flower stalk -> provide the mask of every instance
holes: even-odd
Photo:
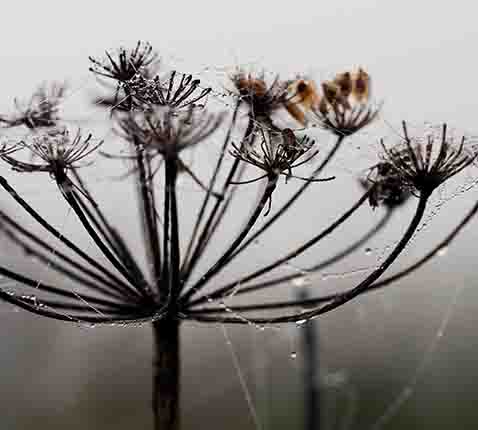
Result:
[[[20,141],[0,144],[0,160],[18,174],[44,175],[56,184],[66,208],[74,212],[76,220],[103,258],[103,263],[53,226],[1,175],[0,189],[49,236],[45,238],[1,209],[0,232],[12,243],[59,275],[57,286],[0,265],[0,274],[16,282],[11,292],[0,287],[0,299],[39,315],[63,321],[97,324],[148,322],[153,330],[153,389],[152,404],[155,430],[180,430],[181,325],[188,320],[206,323],[255,324],[304,323],[333,310],[360,295],[395,281],[419,268],[443,247],[449,244],[478,211],[476,204],[447,238],[415,264],[390,278],[380,279],[406,247],[421,222],[431,195],[445,181],[472,167],[476,159],[476,149],[470,149],[466,137],[456,140],[445,126],[423,137],[411,135],[405,123],[399,143],[390,147],[382,142],[383,152],[362,183],[366,190],[346,212],[338,213],[331,225],[315,228],[301,245],[273,256],[266,263],[214,289],[209,289],[218,274],[231,265],[235,258],[286,215],[307,190],[316,192],[311,210],[321,211],[321,187],[332,186],[334,177],[321,177],[345,142],[377,119],[379,109],[370,104],[371,78],[363,69],[337,74],[334,79],[318,85],[302,78],[283,80],[277,74],[269,81],[265,73],[238,71],[230,76],[236,101],[228,126],[224,126],[227,112],[212,112],[207,105],[214,92],[191,75],[172,71],[165,77],[156,73],[158,56],[148,43],[138,42],[132,50],[107,51],[104,61],[90,56],[91,70],[102,82],[114,84],[100,104],[108,108],[117,138],[128,146],[128,154],[100,152],[109,159],[128,159],[134,167],[122,178],[134,177],[147,266],[130,249],[120,230],[107,219],[100,203],[80,172],[104,143],[90,134],[72,133],[63,125],[59,109],[64,87],[38,90],[26,106],[19,106],[17,116],[0,116],[0,122],[5,129],[24,128],[29,133]],[[378,224],[340,251],[306,269],[315,272],[350,255],[380,231],[396,211],[414,196],[418,199],[416,211],[398,243],[384,261],[356,285],[335,294],[284,301],[254,302],[242,305],[224,305],[224,301],[297,279],[298,274],[265,278],[280,266],[320,246],[323,239],[333,234],[342,234],[340,229],[367,201],[373,209],[385,206],[386,212]],[[242,223],[241,229],[226,241],[216,239],[224,224],[241,187],[253,187],[258,182],[262,187],[258,200]],[[205,181],[182,153],[208,145],[212,147],[219,132],[224,131],[212,173]],[[294,130],[295,123],[318,125],[335,138],[335,144],[320,162],[315,160],[322,151],[322,142]],[[177,185],[179,175],[185,175],[200,189],[202,200],[195,212]],[[306,346],[310,357],[306,378],[315,380],[316,342],[307,330]],[[272,204],[272,197],[298,180],[303,181],[279,207]],[[196,213],[191,235],[185,238],[182,223],[185,207],[188,213]],[[199,266],[213,244],[219,251],[219,257],[197,274]],[[317,402],[316,385],[309,385],[310,412]],[[318,426],[317,416],[310,415],[309,429]],[[240,141],[234,141],[235,131],[244,128]],[[296,174],[298,169],[306,169],[312,164],[309,174]],[[34,295],[23,295],[23,289],[31,289]]]

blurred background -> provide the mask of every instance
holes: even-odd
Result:
[[[137,40],[150,41],[168,67],[195,74],[221,90],[226,72],[235,66],[249,64],[288,76],[303,73],[319,82],[339,72],[362,66],[372,75],[374,99],[384,103],[379,121],[350,140],[328,171],[338,179],[308,193],[275,229],[217,279],[234,278],[296,245],[349,208],[362,191],[355,177],[376,160],[377,141],[383,134],[392,139],[401,121],[447,123],[466,133],[476,134],[478,105],[475,86],[477,63],[474,54],[478,40],[475,4],[460,0],[453,2],[382,2],[369,0],[321,4],[302,1],[287,3],[202,1],[193,3],[127,2],[51,2],[46,3],[10,2],[0,30],[2,36],[0,112],[10,112],[14,97],[26,100],[41,81],[66,79],[70,85],[64,113],[74,122],[104,138],[108,149],[115,150],[115,136],[109,131],[108,114],[87,106],[99,87],[89,72],[88,54],[101,57],[105,49],[134,46]],[[399,284],[359,298],[314,322],[320,333],[320,380],[324,429],[471,429],[477,426],[478,341],[475,335],[478,295],[475,265],[477,233],[475,219],[445,253]],[[150,327],[92,327],[46,320],[0,302],[0,429],[113,429],[150,428],[152,337]],[[303,421],[303,381],[302,326],[226,328],[233,355],[221,326],[188,324],[182,332],[183,429],[300,429]],[[395,214],[387,227],[365,248],[335,266],[307,278],[306,287],[313,293],[350,286],[360,280],[397,240],[414,211],[413,200]],[[425,224],[392,271],[416,260],[447,234],[477,199],[478,190],[455,191],[474,179],[464,175],[436,194]],[[142,249],[135,220],[136,206],[131,185],[112,178],[126,171],[120,162],[99,160],[87,175],[101,203],[138,253]],[[16,184],[38,210],[95,253],[48,178],[16,177]],[[289,273],[342,249],[380,219],[384,212],[363,207],[353,219],[323,245],[275,272]],[[53,275],[2,240],[0,250],[4,264],[43,279],[54,280]],[[184,183],[184,210],[201,199],[201,190]],[[234,212],[217,243],[228,239],[243,219],[240,212]],[[254,199],[258,190],[253,186],[241,189],[236,208]],[[273,293],[279,297],[295,297],[297,287],[288,285]],[[333,142],[324,132],[310,131],[326,149]],[[213,145],[202,154],[191,154],[194,163],[215,154]],[[6,212],[15,214],[18,209],[6,197],[0,200]],[[293,183],[273,203],[278,206],[292,191]]]

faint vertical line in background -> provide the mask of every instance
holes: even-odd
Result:
[[[253,402],[252,397],[239,362],[238,357],[231,340],[227,332],[227,330],[224,324],[221,324],[221,329],[223,333],[226,343],[232,359],[233,364],[235,369],[248,406],[254,425],[257,430],[263,430],[262,426],[259,419],[256,408]]]
[[[270,404],[271,406],[271,392],[270,388],[271,384],[271,371],[269,363],[269,357],[271,352],[269,346],[269,338],[264,329],[252,329],[252,346],[253,348],[252,355],[254,374],[254,387],[256,402],[258,406],[258,415],[259,415],[263,430],[272,430]]]
[[[303,370],[303,385],[304,407],[304,430],[321,430],[321,424],[320,372],[318,319],[307,322],[301,329],[301,333],[300,337],[302,354]],[[305,300],[309,298],[307,287],[302,287],[297,294],[299,300]]]

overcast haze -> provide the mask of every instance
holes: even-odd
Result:
[[[157,2],[64,1],[10,1],[3,11],[0,91],[2,112],[11,109],[13,97],[28,98],[32,89],[45,79],[69,79],[72,90],[84,90],[84,97],[96,86],[88,71],[88,55],[101,56],[106,48],[133,47],[137,40],[149,41],[170,67],[200,75],[206,81],[220,83],[223,68],[250,62],[287,75],[303,72],[319,81],[344,70],[362,66],[372,75],[374,99],[385,102],[380,120],[344,150],[331,170],[339,179],[318,197],[311,195],[297,207],[300,218],[289,219],[276,234],[260,243],[253,258],[245,259],[237,270],[250,268],[281,246],[286,250],[292,239],[307,238],[310,230],[333,219],[356,199],[360,189],[351,176],[372,159],[377,139],[382,133],[391,135],[401,120],[446,122],[466,132],[478,135],[477,59],[478,33],[476,5],[471,2],[393,1],[295,2],[248,1]],[[369,429],[405,386],[411,388],[411,395],[384,429],[474,429],[478,424],[477,410],[478,344],[475,327],[478,313],[478,283],[475,273],[477,232],[475,219],[441,259],[435,259],[417,275],[388,290],[366,296],[320,319],[324,383],[330,415],[339,416],[327,429],[338,430],[345,410],[353,413],[351,429]],[[0,428],[9,430],[104,429],[132,429],[137,422],[149,424],[151,333],[147,327],[87,329],[37,318],[0,303]],[[207,429],[255,429],[219,327],[191,326],[184,332],[184,429],[195,429],[201,419]],[[297,328],[259,332],[253,328],[233,329],[231,335],[258,407],[269,429],[294,428],[300,420],[300,364],[289,357],[297,345]],[[478,191],[474,189],[449,201],[419,234],[397,268],[420,256],[449,231],[459,217],[476,201]],[[398,236],[412,213],[413,202],[396,215],[391,226],[373,242],[374,255],[362,253],[329,271],[340,273],[371,265]],[[116,223],[132,235],[128,218],[136,209],[117,211],[128,199],[118,185],[112,193],[106,179],[112,164],[105,163],[97,187]],[[35,183],[24,184],[31,199],[74,235],[74,221],[67,218],[52,185],[41,188]],[[327,247],[300,261],[303,265],[348,243],[349,239],[379,219],[382,212],[365,210]],[[13,256],[4,243],[0,250],[9,262],[18,257],[17,267],[22,267],[20,251]],[[337,285],[349,285],[364,275],[337,279]],[[72,115],[83,115],[73,102],[67,106]],[[244,190],[242,199],[255,198],[255,191]],[[101,124],[90,124],[109,138]],[[315,283],[323,285],[320,275]]]

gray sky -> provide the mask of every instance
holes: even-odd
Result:
[[[169,2],[153,1],[115,2],[84,0],[54,2],[12,1],[4,11],[0,30],[2,75],[0,108],[10,107],[13,96],[27,96],[41,80],[69,78],[77,89],[92,81],[88,71],[88,55],[101,56],[104,50],[118,45],[133,46],[138,39],[150,41],[169,63],[185,72],[204,72],[208,66],[218,75],[223,67],[252,62],[282,73],[304,72],[319,80],[351,67],[364,66],[374,79],[374,97],[385,102],[382,118],[396,127],[401,119],[416,121],[448,122],[473,133],[478,134],[478,99],[476,91],[478,31],[476,5],[469,1],[376,1],[310,2],[234,1]],[[430,369],[443,371],[446,378],[466,381],[471,373],[478,374],[475,364],[458,373],[464,359],[478,355],[478,346],[474,345],[473,318],[478,309],[478,294],[473,291],[476,250],[476,223],[456,244],[444,263],[435,263],[425,270],[405,289],[396,288],[382,295],[372,296],[324,318],[321,326],[325,334],[331,334],[324,345],[328,368],[364,372],[374,381],[373,369],[383,366],[382,374],[399,375],[388,395],[396,393],[420,364],[427,344],[433,340],[452,300],[455,288],[466,284],[471,287],[460,294],[453,316],[453,324],[443,352],[432,355],[438,364]],[[23,330],[28,334],[24,344],[17,338],[7,343],[0,359],[6,364],[0,379],[6,382],[11,412],[25,407],[25,424],[30,416],[51,416],[54,421],[50,428],[62,428],[79,416],[92,415],[90,428],[95,428],[104,411],[93,414],[94,401],[104,402],[112,395],[103,385],[118,380],[118,394],[126,391],[139,379],[146,385],[149,380],[149,335],[138,328],[123,332],[104,330],[95,335],[29,317],[22,312],[1,311],[7,321],[3,327],[5,337],[10,331]],[[198,358],[185,360],[191,375],[199,375],[206,367],[208,377],[214,377],[215,359],[224,369],[224,381],[211,389],[219,402],[223,391],[239,385],[218,333],[202,329],[185,333],[186,342],[200,339],[219,353],[220,359],[208,349],[191,350]],[[429,243],[445,233],[455,218],[449,215],[463,213],[477,197],[474,190],[460,199],[455,199],[417,239],[407,257],[409,261],[424,252],[418,241]],[[122,344],[132,355],[119,357],[117,374],[106,358],[117,353]],[[298,377],[285,354],[277,359],[291,380]],[[241,358],[252,375],[255,363],[246,349],[252,347],[239,336],[246,351]],[[290,349],[290,335],[287,331],[270,337],[280,341],[283,353]],[[22,386],[33,380],[29,406],[22,405]],[[417,414],[430,415],[425,395],[418,399]],[[441,378],[432,375],[424,385],[429,395]],[[30,369],[37,353],[45,371],[39,374]],[[147,400],[149,391],[140,386],[136,406]],[[374,246],[382,249],[396,237],[390,234]],[[334,202],[355,195],[345,187]],[[461,389],[456,383],[449,396],[438,399],[446,403]],[[329,203],[322,213],[328,220],[336,212]],[[55,401],[66,411],[60,420],[52,405]],[[362,255],[343,270],[352,269],[367,259]],[[191,403],[188,410],[200,415],[203,405],[197,408]],[[395,225],[400,227],[408,219],[399,215]],[[45,206],[52,204],[43,193],[39,198]],[[377,126],[389,132],[389,126],[382,120]],[[287,246],[288,235],[276,241]],[[13,412],[8,422],[10,430],[15,420]],[[461,343],[453,343],[457,336],[466,339]],[[467,396],[476,399],[476,389]],[[136,362],[144,363],[135,373]],[[360,228],[360,221],[350,229]],[[357,328],[350,337],[350,327]],[[42,402],[45,390],[50,392]]]

